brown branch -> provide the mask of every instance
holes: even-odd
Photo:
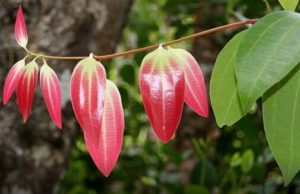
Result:
[[[171,45],[187,40],[210,34],[215,32],[222,31],[228,29],[255,23],[257,22],[257,19],[251,19],[243,21],[231,23],[229,24],[217,27],[204,31],[192,34],[181,38],[164,43],[160,45],[165,46]],[[159,44],[155,44],[157,45],[153,45],[141,48],[135,49],[130,50],[116,53],[107,55],[94,55],[94,58],[98,60],[106,60],[111,59],[122,56],[126,56],[132,54],[138,53],[151,50],[158,48]],[[26,50],[27,53],[32,56],[41,57],[46,59],[67,60],[78,60],[86,58],[88,56],[57,56],[45,55],[37,53],[31,52],[33,51]]]

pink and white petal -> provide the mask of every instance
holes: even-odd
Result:
[[[18,44],[22,47],[26,48],[28,42],[28,38],[26,25],[23,14],[22,8],[23,7],[19,6],[16,18],[15,25],[15,38]]]
[[[145,109],[150,121],[152,127],[156,135],[162,142],[167,143],[173,136],[178,126],[181,117],[184,100],[184,76],[181,68],[173,56],[168,53],[164,48],[158,48],[158,49],[149,54],[144,59],[141,66],[139,78],[140,88]]]
[[[206,117],[207,117],[209,112],[208,105],[207,93],[206,89],[205,80],[202,72],[200,66],[193,56],[188,52],[182,49],[173,49],[169,46],[168,50],[173,53],[178,57],[178,60],[183,69],[185,78],[185,85],[186,83],[185,91],[185,95],[184,97],[185,101],[191,109],[201,116]]]
[[[46,62],[44,62],[44,64],[41,69],[40,72],[40,86],[49,114],[53,121],[57,126],[57,127],[61,129],[62,128],[61,115],[61,104],[62,100],[61,93],[61,88],[59,80],[55,72],[48,66]]]
[[[24,69],[25,63],[25,59],[23,59],[19,61],[14,65],[13,65],[9,71],[9,72],[5,80],[3,91],[3,104],[7,104],[12,95],[16,88],[22,73]]]
[[[105,93],[106,77],[106,73],[103,65],[91,56],[80,61],[76,66],[72,74],[71,79],[71,100],[73,109],[76,117],[85,135],[95,144],[99,144],[99,139],[101,127],[102,118],[104,103]]]
[[[26,122],[28,118],[31,111],[32,104],[38,76],[38,66],[34,59],[33,61],[32,61],[26,65],[21,75],[16,89],[17,101],[19,107],[20,113],[21,113],[23,118],[23,122]]]
[[[101,131],[99,139],[100,140],[98,145],[94,145],[89,139],[89,138],[85,136],[85,140],[90,154],[97,167],[104,175],[104,176],[108,177],[116,164],[120,154],[122,147],[123,142],[124,124],[124,114],[120,95],[118,90],[114,83],[107,79],[106,84],[106,91],[104,109],[102,120],[102,124]]]

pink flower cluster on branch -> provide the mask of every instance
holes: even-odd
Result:
[[[164,48],[161,46],[146,56],[141,64],[139,79],[141,93],[145,109],[150,121],[152,127],[159,140],[165,143],[169,142],[174,135],[180,121],[184,102],[199,115],[204,117],[208,117],[208,102],[205,81],[199,65],[192,55],[188,52],[182,49],[174,49],[170,47]],[[115,84],[106,78],[106,71],[102,64],[92,55],[79,61],[73,71],[71,78],[70,89],[72,106],[77,120],[82,128],[87,149],[99,171],[106,176],[110,174],[116,164],[122,148],[124,128],[124,113],[120,94]],[[25,123],[29,117],[34,97],[35,89],[39,78],[39,83],[45,102],[46,106],[51,118],[58,128],[62,128],[61,113],[61,104],[62,94],[59,80],[54,70],[49,67],[43,56],[38,56],[26,64],[27,56],[12,66],[5,80],[3,91],[3,103],[7,104],[13,93],[16,89],[17,103]],[[22,8],[19,6],[15,26],[15,36],[17,43],[27,51],[28,55],[37,56],[26,49],[28,38]],[[43,64],[40,70],[36,61],[38,57],[43,58]]]

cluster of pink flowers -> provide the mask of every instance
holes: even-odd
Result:
[[[140,89],[145,109],[150,121],[150,123],[158,139],[165,143],[169,142],[174,135],[179,123],[181,117],[184,102],[199,115],[204,117],[208,117],[208,105],[207,96],[204,78],[199,65],[192,55],[188,52],[182,49],[164,48],[161,46],[146,56],[142,63],[139,77]],[[73,109],[78,122],[82,128],[87,149],[97,167],[105,176],[109,176],[117,161],[122,148],[124,128],[124,114],[120,94],[118,89],[112,81],[106,79],[106,71],[102,64],[91,55],[90,56],[78,62],[72,73],[70,90]],[[26,57],[13,65],[8,74],[5,81],[3,93],[3,103],[7,104],[14,91],[16,90],[17,103],[25,123],[29,116],[38,79],[39,69],[36,58],[25,65]],[[40,87],[50,116],[58,128],[62,128],[61,115],[61,89],[59,80],[55,72],[49,67],[43,58],[43,64],[40,70]],[[15,25],[15,37],[19,45],[27,51],[28,36],[21,6],[19,7]]]

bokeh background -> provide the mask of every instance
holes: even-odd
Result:
[[[121,93],[125,114],[126,124],[123,149],[116,167],[108,178],[104,178],[97,170],[86,150],[80,128],[74,116],[69,99],[69,78],[77,61],[66,61],[48,60],[48,64],[58,73],[63,88],[63,130],[56,129],[48,114],[38,85],[30,118],[27,123],[23,124],[15,102],[15,96],[7,106],[0,105],[0,194],[7,194],[132,194],[227,194],[231,193],[246,194],[285,194],[300,193],[300,179],[298,175],[289,186],[285,187],[278,167],[267,144],[263,129],[260,105],[244,118],[233,126],[220,129],[216,125],[212,110],[208,119],[202,119],[185,106],[182,118],[175,137],[168,145],[158,142],[151,129],[141,101],[138,85],[138,73],[140,64],[146,53],[140,53],[103,62],[108,72],[108,77],[116,83]],[[155,44],[174,39],[193,33],[247,18],[260,18],[272,10],[281,10],[279,3],[275,0],[263,0],[46,0],[0,0],[0,80],[1,88],[10,67],[26,53],[18,46],[14,38],[14,21],[18,5],[22,4],[29,35],[29,48],[34,51],[55,55],[87,55],[92,52],[96,54],[106,54]],[[243,27],[219,32],[173,46],[189,50],[199,62],[205,75],[207,87],[209,84],[210,76],[217,54],[233,35],[247,27]]]

